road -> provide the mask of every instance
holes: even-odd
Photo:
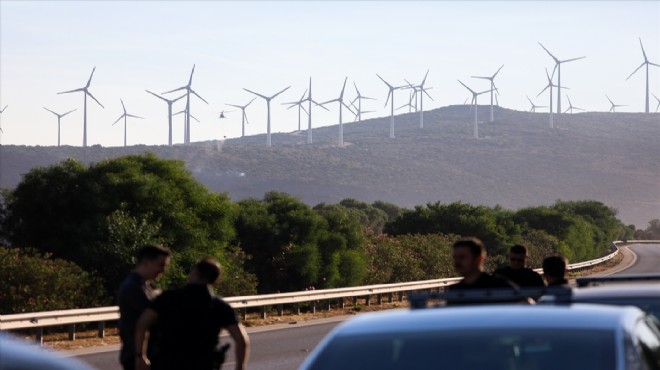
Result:
[[[267,369],[272,370],[296,369],[302,362],[308,354],[328,332],[347,317],[338,317],[329,319],[293,325],[281,325],[248,329],[252,345],[252,352],[249,368],[253,370]],[[624,258],[620,265],[609,272],[611,274],[626,274],[660,272],[660,245],[633,245],[627,250],[623,247]],[[119,370],[117,346],[105,350],[92,349],[71,354],[100,370]],[[223,369],[231,369],[234,357],[230,355]]]

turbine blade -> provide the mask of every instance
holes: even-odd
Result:
[[[130,114],[127,114],[127,117],[130,117],[140,119],[145,119],[142,117]]]
[[[423,88],[427,78],[430,71],[431,70],[427,70],[427,71],[424,78],[423,79],[420,85]]]
[[[208,102],[193,90],[191,88],[190,92],[192,93],[207,104],[209,104]]]
[[[552,57],[555,62],[555,63],[559,63],[559,61],[554,55],[550,53],[548,49],[543,46],[545,45],[542,45],[539,41],[539,45]]]
[[[77,110],[78,109],[74,109],[72,110],[71,110],[61,115],[61,117],[63,117]]]
[[[60,115],[51,110],[45,107],[43,107],[44,109],[48,111],[57,116],[58,116]]]
[[[347,81],[347,77],[345,77],[345,80],[342,87],[340,95],[340,99],[343,99],[343,95],[344,95],[345,88]]]
[[[105,107],[88,91],[85,91],[86,95],[87,94],[95,101],[103,108]]]
[[[640,36],[639,40],[640,44],[643,54],[645,61],[648,61],[647,56],[644,49],[641,38]]]
[[[185,86],[178,88],[168,91],[167,91],[162,94],[166,94],[182,90],[187,90],[187,87]]]
[[[270,98],[271,100],[273,99],[287,90],[292,86],[288,86],[277,93]]]
[[[243,107],[237,105],[229,104],[225,104],[228,106],[234,107],[242,109]]]
[[[660,67],[660,64],[656,64],[651,62],[648,62],[648,64],[658,67]]]
[[[95,70],[96,67],[93,67],[93,69],[88,80],[87,85],[86,83],[86,88],[88,88],[90,86],[92,78],[94,74]]]
[[[476,92],[471,89],[461,81],[460,80],[456,80],[467,89],[473,94],[476,94],[474,93]]]
[[[427,89],[423,89],[422,91],[427,97],[433,101],[435,100],[429,95],[429,93],[427,91]]]
[[[484,79],[488,80],[492,79],[490,77],[476,76],[470,76],[471,78]]]
[[[255,99],[256,101],[256,97],[253,98],[253,99],[244,106],[244,109],[248,107]]]
[[[378,74],[376,74],[379,79],[384,83],[391,89],[394,87],[387,82]]]
[[[87,89],[85,88],[80,88],[76,89],[67,91],[59,92],[56,94],[74,93],[73,92],[85,91]]]
[[[112,124],[113,126],[117,123],[123,118],[124,118],[124,115],[122,115]]]
[[[501,70],[503,68],[504,64],[495,72],[495,74],[490,78],[493,79],[494,79]]]
[[[148,90],[144,90],[148,93],[162,100],[167,101],[168,101],[168,100],[164,98],[159,95],[152,92]]]
[[[359,98],[361,94],[360,93],[354,80],[354,83],[353,83],[358,96]]]
[[[359,98],[366,100],[378,100],[375,98],[362,96]]]
[[[384,107],[387,107],[387,105],[389,101],[391,95],[393,95],[393,91],[394,90],[390,89],[385,103]]]
[[[536,96],[538,97],[550,87],[552,85],[548,85]]]
[[[193,76],[195,68],[195,63],[192,68],[192,69],[189,80],[188,87],[190,87],[192,83]]]
[[[566,60],[560,61],[560,63],[565,63],[578,60],[586,58],[586,56],[581,56],[583,57],[574,58]]]
[[[120,97],[120,101],[124,112],[125,115],[126,113],[126,109],[122,99]]]

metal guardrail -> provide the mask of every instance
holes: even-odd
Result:
[[[388,294],[391,303],[393,293],[399,293],[399,299],[403,300],[404,294],[419,290],[430,290],[445,287],[458,282],[461,278],[449,278],[410,282],[330,289],[261,295],[230,297],[224,299],[234,308],[238,310],[257,307],[262,307],[261,313],[264,318],[267,306],[278,306],[278,314],[282,315],[282,305],[297,305],[301,303],[312,302],[315,310],[315,302],[339,299],[342,306],[345,298],[366,297],[368,306],[370,297],[374,295],[378,297],[378,303],[382,303],[382,295]],[[103,338],[105,322],[119,319],[118,306],[107,307],[30,313],[7,315],[0,315],[0,330],[37,329],[37,340],[41,342],[44,327],[64,325],[70,325],[69,337],[71,340],[75,339],[75,324],[99,322],[99,336]],[[617,249],[608,255],[597,259],[568,265],[569,271],[577,271],[602,264],[619,255],[618,245],[625,242],[615,240],[614,245]],[[633,241],[627,241],[627,244],[660,244],[660,241]],[[535,269],[535,271],[542,273],[542,269]]]

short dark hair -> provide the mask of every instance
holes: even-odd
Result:
[[[487,252],[485,247],[482,241],[475,237],[470,237],[468,238],[464,238],[457,241],[453,244],[453,248],[465,247],[469,248],[473,257],[486,256]]]
[[[222,270],[221,266],[214,257],[206,257],[201,260],[194,266],[194,270],[198,273],[199,277],[209,284],[213,284],[217,281],[221,274]]]
[[[170,257],[171,253],[168,249],[160,245],[154,244],[147,244],[141,248],[138,252],[137,257],[137,262],[138,264],[144,260],[148,260],[152,261],[155,260],[161,256]]]
[[[520,254],[527,255],[527,247],[523,245],[518,244],[516,245],[515,245],[510,248],[510,253],[513,254]]]
[[[543,270],[545,275],[557,279],[561,279],[565,277],[565,273],[567,268],[568,262],[566,258],[562,256],[551,256],[544,259],[543,264]]]

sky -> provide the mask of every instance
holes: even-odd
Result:
[[[592,111],[609,110],[606,94],[617,104],[627,104],[617,111],[636,112],[644,110],[644,68],[626,82],[626,78],[644,61],[638,40],[641,36],[649,61],[660,64],[660,1],[460,1],[362,1],[26,1],[0,0],[0,108],[9,105],[2,117],[2,144],[57,145],[57,118],[42,107],[62,113],[72,109],[78,110],[62,119],[62,145],[82,145],[83,93],[57,95],[62,91],[84,87],[93,67],[97,67],[89,90],[106,108],[88,100],[88,145],[123,146],[123,122],[112,124],[123,113],[120,98],[124,101],[128,112],[145,118],[128,120],[128,144],[167,144],[167,104],[146,93],[145,88],[160,93],[186,85],[192,66],[196,65],[192,88],[210,104],[193,98],[190,112],[201,121],[192,123],[191,140],[198,141],[237,137],[241,134],[241,111],[228,112],[225,120],[218,119],[219,112],[233,110],[225,104],[244,105],[253,98],[243,87],[269,96],[286,87],[292,87],[272,102],[272,132],[290,132],[297,129],[297,111],[280,103],[298,100],[313,77],[313,98],[319,102],[337,98],[347,76],[346,99],[355,97],[354,81],[363,95],[379,99],[365,103],[365,110],[376,110],[365,118],[388,116],[390,107],[384,108],[387,88],[376,76],[376,72],[395,85],[404,84],[404,78],[418,84],[429,69],[428,84],[433,101],[424,100],[425,110],[463,103],[470,93],[456,81],[460,79],[475,90],[488,90],[488,82],[469,77],[490,75],[504,65],[496,80],[500,105],[509,109],[528,110],[527,94],[538,105],[548,105],[548,94],[536,96],[547,83],[544,68],[553,69],[553,61],[537,43],[541,42],[560,59],[587,58],[562,65],[562,85],[569,87],[563,94],[563,108],[567,108],[566,93],[575,106]],[[247,136],[266,132],[266,102],[257,98],[248,109]],[[337,106],[329,105],[330,112],[314,109],[314,127],[338,123]],[[651,91],[660,97],[660,67],[650,70]],[[174,117],[174,142],[183,142],[183,116]],[[407,103],[408,92],[395,92],[396,107]],[[184,109],[184,101],[175,104],[175,112]],[[484,95],[478,103],[489,103]],[[651,97],[652,110],[658,103]]]

